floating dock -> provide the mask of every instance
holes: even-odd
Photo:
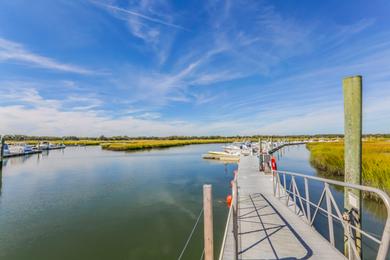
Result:
[[[219,160],[221,161],[238,162],[240,160],[240,156],[225,155],[217,154],[210,154],[210,153],[202,156],[203,159]]]
[[[274,196],[273,187],[273,179],[272,175],[267,175],[263,172],[259,172],[259,159],[255,156],[242,156],[239,163],[237,182],[238,189],[237,240],[238,247],[236,257],[235,240],[233,229],[233,218],[229,212],[229,215],[226,232],[219,259],[227,260],[238,259],[328,259],[336,260],[346,258],[342,254],[314,229],[309,226],[301,217],[297,215],[281,201]]]

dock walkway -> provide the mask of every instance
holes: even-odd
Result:
[[[324,238],[306,223],[297,215],[280,201],[274,197],[273,193],[272,176],[259,171],[259,162],[257,156],[243,156],[240,161],[238,171],[238,221],[238,259],[317,259],[345,259],[345,257]],[[234,259],[234,251],[233,222],[231,217],[230,219],[226,240],[223,251],[222,259]]]

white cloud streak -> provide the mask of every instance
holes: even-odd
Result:
[[[18,43],[4,39],[5,38],[0,38],[0,62],[12,61],[19,62],[31,65],[42,68],[59,71],[80,74],[86,75],[91,74],[96,74],[92,71],[78,66],[62,63],[50,58],[40,55],[34,53],[28,50],[22,45]]]
[[[106,4],[100,2],[92,1],[94,3],[102,6],[110,10],[122,12],[129,15],[144,19],[144,20],[158,24],[177,29],[181,30],[190,31],[182,26],[172,23],[156,18],[137,12],[133,10],[127,9],[112,5]]]

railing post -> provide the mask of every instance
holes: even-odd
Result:
[[[296,192],[294,184],[295,182],[295,178],[293,175],[291,181],[292,185],[291,185],[293,193],[294,209],[294,213],[297,213],[297,209],[296,198]]]
[[[310,204],[310,200],[308,184],[308,180],[305,176],[304,181],[305,190],[306,206],[307,214],[307,218],[309,225],[311,222],[311,215]]]
[[[203,185],[203,196],[204,218],[204,240],[205,260],[214,260],[213,236],[213,217],[212,196],[212,186],[208,184],[207,185]]]
[[[325,193],[327,209],[328,223],[329,235],[329,239],[332,246],[335,246],[334,227],[333,226],[332,207],[330,197],[328,193],[329,189],[329,185],[328,183],[324,183],[325,187]]]
[[[344,123],[345,127],[344,148],[345,172],[345,182],[355,184],[361,185],[362,143],[361,139],[362,133],[362,76],[355,76],[350,77],[344,78],[343,82],[344,104]],[[344,193],[344,205],[345,211],[350,212],[354,209],[357,214],[350,214],[356,227],[360,228],[361,218],[361,191],[345,188]],[[356,231],[355,238],[355,243],[360,258],[362,254],[361,249],[361,234]],[[344,243],[344,252],[348,257],[348,243]]]
[[[277,184],[275,182],[275,173],[272,169],[271,173],[272,171],[272,175],[273,189],[273,193],[275,197],[276,195]]]
[[[235,260],[238,259],[238,192],[237,181],[238,180],[234,179],[233,184],[233,227],[234,245],[234,252]]]

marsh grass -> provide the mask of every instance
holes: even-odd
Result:
[[[226,139],[193,139],[189,140],[141,140],[121,142],[113,142],[100,144],[103,149],[117,151],[127,151],[140,150],[158,148],[164,148],[194,144],[201,144],[220,143],[224,143],[231,142],[234,140]]]
[[[117,151],[127,151],[148,149],[159,148],[164,148],[194,144],[226,143],[235,142],[240,140],[236,138],[222,138],[218,139],[195,139],[173,140],[160,140],[156,139],[138,140],[53,140],[49,143],[58,144],[64,144],[67,146],[93,146],[100,145],[103,149]],[[22,141],[7,142],[11,144],[22,143],[26,143],[32,145],[37,145],[42,141],[32,140]]]
[[[390,195],[390,140],[386,139],[370,139],[363,142],[362,167],[362,181],[364,185],[376,187],[386,191]],[[310,160],[311,164],[317,169],[329,175],[344,176],[344,142],[335,142],[333,143],[308,143],[307,148],[311,151]]]

